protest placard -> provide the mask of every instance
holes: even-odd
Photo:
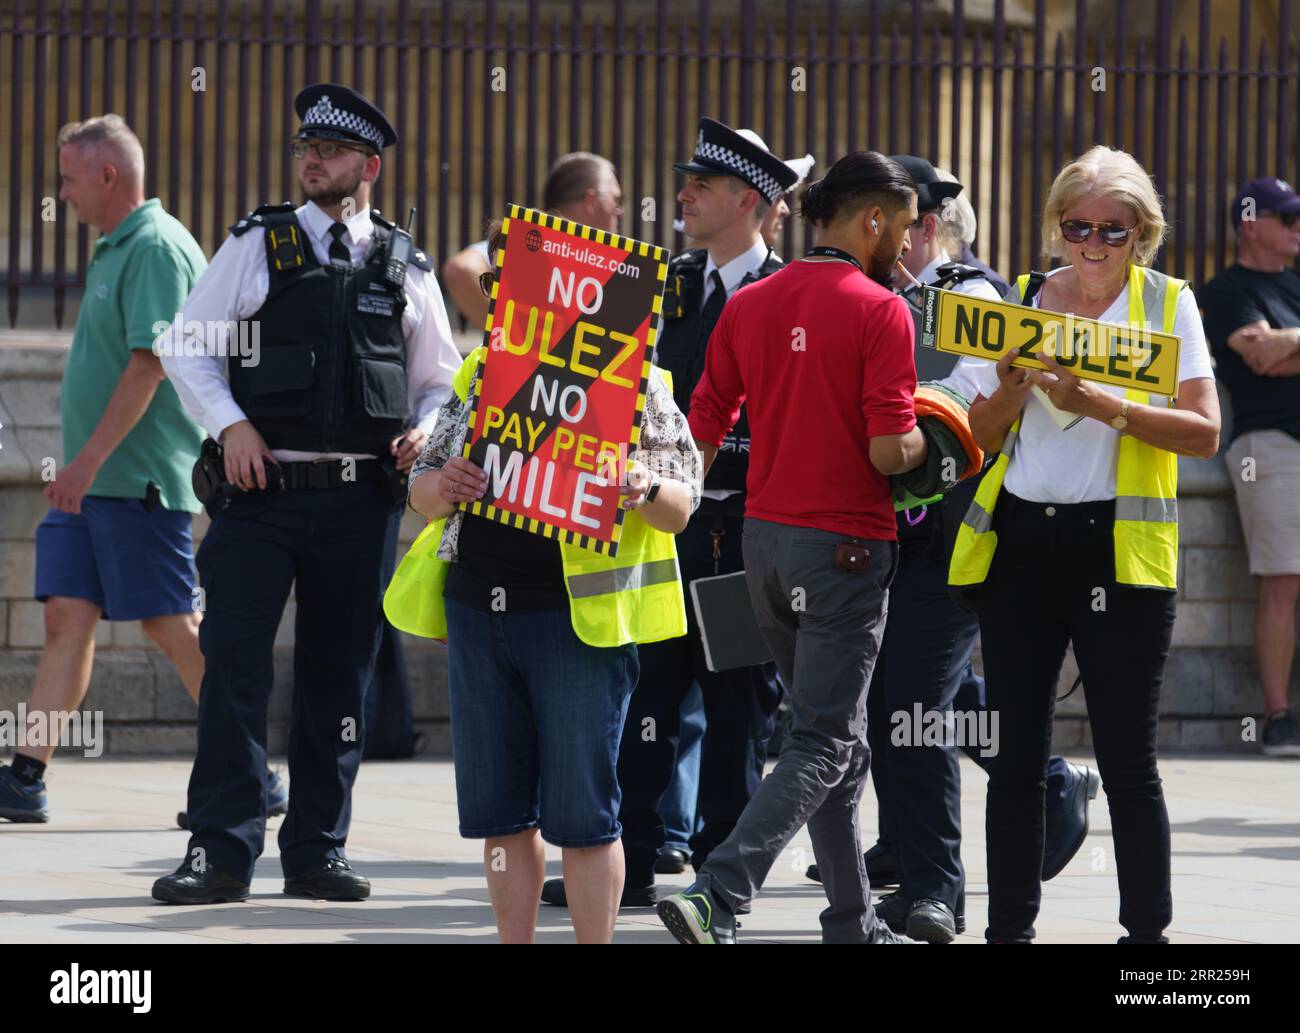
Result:
[[[472,413],[463,456],[486,470],[489,480],[485,498],[467,505],[468,511],[512,526],[615,556],[625,511],[619,504],[619,484],[639,443],[641,421],[667,269],[666,249],[513,204],[504,223],[485,335],[487,354],[471,390]]]

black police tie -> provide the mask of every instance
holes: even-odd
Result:
[[[702,321],[707,327],[716,323],[726,302],[726,292],[719,272],[716,268],[711,274],[710,279],[713,289],[706,300],[701,317]]]
[[[332,262],[336,262],[351,266],[351,254],[349,249],[342,239],[347,230],[347,226],[340,222],[336,222],[327,230],[333,239],[329,246],[329,257]]]

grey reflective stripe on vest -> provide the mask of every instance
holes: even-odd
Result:
[[[979,502],[973,500],[963,520],[963,524],[970,527],[977,535],[991,530],[993,517],[991,513],[983,508]]]
[[[666,559],[648,563],[570,576],[567,580],[571,599],[585,598],[617,592],[632,591],[658,584],[670,582],[678,579],[678,568],[676,559]]]
[[[1116,500],[1115,519],[1120,520],[1160,523],[1177,523],[1178,519],[1177,500],[1137,496],[1119,496]]]
[[[1004,438],[1000,451],[1010,459],[1011,454],[1018,440],[1019,432],[1013,428],[1008,430]]]

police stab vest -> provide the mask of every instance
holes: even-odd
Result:
[[[1177,511],[1177,456],[1173,452],[1144,443],[1131,435],[1121,434],[1119,445],[1114,535],[1116,582],[1129,586],[1176,590],[1178,534]],[[997,534],[992,530],[994,510],[1018,439],[1023,413],[1008,431],[1000,454],[985,474],[959,531],[949,570],[949,585],[959,587],[981,584],[987,576],[997,545]],[[1163,332],[1172,333],[1179,295],[1186,282],[1131,264],[1129,275],[1129,322],[1138,327],[1147,325],[1149,313],[1158,319]],[[1008,301],[1024,300],[1030,276],[1021,275]],[[1148,404],[1151,395],[1128,388],[1124,395],[1131,403]]]
[[[560,542],[565,587],[569,597],[571,624],[578,638],[593,647],[613,647],[631,643],[645,644],[685,635],[687,628],[684,596],[673,535],[653,528],[635,511],[627,511],[616,557]],[[385,594],[383,604],[388,619],[396,628],[422,637],[443,638],[447,637],[443,592],[451,562],[436,557],[447,519],[438,519],[425,527],[400,563]],[[486,350],[480,346],[465,359],[452,384],[458,398],[464,401]]]
[[[260,357],[256,364],[229,363],[232,396],[272,449],[387,455],[390,441],[407,429],[409,418],[405,343],[402,328],[405,292],[384,279],[384,268],[390,224],[373,212],[374,231],[361,265],[320,264],[291,204],[261,207],[230,229],[236,237],[257,225],[264,226],[269,285],[266,301],[252,318],[259,325]]]
[[[704,318],[702,300],[708,255],[706,249],[693,249],[673,259],[669,264],[663,307],[664,322],[657,344],[657,363],[672,375],[674,399],[683,414],[688,414],[693,391],[704,373],[706,348],[716,320]],[[743,405],[737,423],[724,440],[704,482],[706,489],[745,491],[748,471],[750,432],[746,409]],[[782,269],[782,262],[770,253],[756,274],[748,274],[737,289]]]

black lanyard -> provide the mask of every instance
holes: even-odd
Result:
[[[841,260],[850,263],[865,275],[865,271],[859,260],[849,253],[839,248],[828,246],[814,246],[807,251],[805,257],[827,257]]]

